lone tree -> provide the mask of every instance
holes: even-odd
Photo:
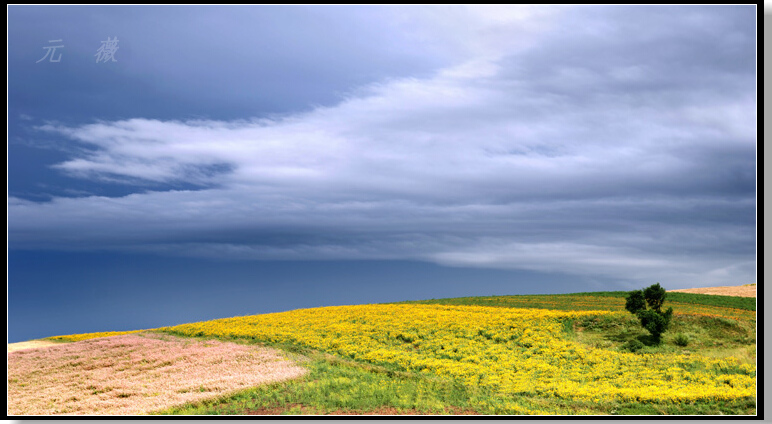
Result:
[[[657,283],[643,290],[630,291],[626,299],[626,309],[637,316],[640,321],[643,328],[650,332],[655,342],[659,343],[661,339],[661,334],[668,329],[672,316],[672,307],[663,312],[662,307],[666,297],[666,291]]]

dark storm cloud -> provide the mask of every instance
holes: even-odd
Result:
[[[83,122],[95,119],[141,118],[198,118],[229,119],[291,112],[337,102],[344,93],[356,86],[383,78],[426,72],[448,60],[417,48],[388,21],[373,19],[380,13],[378,8],[113,6],[91,7],[51,7],[17,6],[9,8],[9,72],[12,83],[9,87],[9,104],[19,112],[33,118]],[[107,36],[119,38],[116,64],[95,63],[95,53]],[[42,57],[49,39],[63,39],[62,61],[53,66],[35,62]]]
[[[8,201],[11,246],[77,249],[132,249],[170,254],[243,259],[416,259],[451,265],[561,272],[634,281],[699,279],[702,284],[755,281],[755,168],[756,164],[755,9],[751,7],[588,7],[554,8],[388,9],[389,16],[347,15],[354,33],[392,21],[426,43],[428,51],[457,62],[429,75],[393,78],[364,86],[334,103],[279,116],[237,120],[152,118],[148,116],[74,125],[51,123],[36,126],[39,132],[64,137],[86,148],[57,163],[55,169],[75,179],[139,181],[157,184],[195,183],[206,189],[138,192],[127,196],[55,198],[45,204],[13,198]],[[202,82],[205,94],[221,90],[238,100],[255,90],[246,74],[226,66],[220,52],[209,56],[212,63],[190,75],[222,74],[222,80]],[[397,48],[405,42],[399,36],[374,50]],[[304,77],[284,74],[287,83]],[[291,42],[281,54],[294,55]],[[200,17],[202,25],[215,25],[211,19]],[[166,72],[151,67],[153,76]]]

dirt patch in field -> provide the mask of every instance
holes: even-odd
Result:
[[[299,377],[307,373],[306,369],[285,358],[277,350],[233,343],[195,340],[159,335],[140,335],[133,334],[87,340],[35,349],[21,350],[8,353],[8,415],[137,415],[189,402],[211,398],[261,384]]]
[[[694,293],[699,294],[720,295],[729,296],[752,297],[756,298],[756,284],[751,285],[733,286],[725,286],[701,288],[680,289],[676,290],[669,290],[673,292]]]
[[[57,345],[61,343],[41,340],[33,340],[31,341],[21,342],[15,343],[11,343],[7,345],[9,353],[21,350],[33,349],[42,348]]]

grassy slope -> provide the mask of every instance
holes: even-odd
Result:
[[[446,379],[361,363],[318,352],[309,351],[297,346],[277,346],[305,354],[312,359],[306,364],[312,372],[303,379],[251,389],[228,397],[159,412],[165,414],[309,414],[344,413],[379,414],[425,413],[432,414],[489,414],[504,413],[504,400],[500,395],[480,389],[473,390]],[[755,363],[755,299],[681,293],[668,293],[668,304],[673,306],[677,314],[670,332],[666,333],[663,345],[644,347],[646,353],[671,352],[689,355],[697,351],[701,354],[718,357],[733,356],[741,358],[744,362]],[[727,414],[731,415],[756,414],[755,400],[716,401],[679,404],[602,402],[595,403],[529,396],[517,396],[515,402],[525,410],[553,414],[612,414],[635,415],[658,414]],[[404,303],[425,303],[515,307],[530,307],[569,310],[624,310],[624,292],[597,292],[563,295],[502,296],[437,299]],[[619,318],[591,318],[565,323],[566,337],[594,347],[618,348],[627,340],[636,339],[648,342],[646,332],[641,329],[634,317],[620,314]],[[688,340],[687,346],[676,346],[672,341],[676,334],[683,334]]]
[[[390,414],[475,415],[512,414],[512,406],[505,406],[508,397],[482,388],[470,388],[452,381],[422,374],[396,371],[386,367],[363,364],[320,353],[312,353],[308,366],[310,373],[302,379],[257,387],[226,397],[181,406],[157,412],[162,415],[238,415],[267,414],[297,415],[340,414],[385,415]],[[515,401],[525,414],[533,412],[560,415],[689,415],[696,414],[719,415],[754,415],[756,410],[755,400],[736,400],[724,402],[706,402],[675,404],[663,403],[599,402],[575,401],[534,396],[518,396]]]
[[[521,295],[478,297],[466,297],[399,302],[404,303],[447,304],[537,308],[568,310],[624,310],[624,300],[628,293],[623,291],[616,291],[612,292],[588,292],[568,294],[540,295]],[[678,306],[691,305],[710,306],[750,311],[756,311],[756,298],[667,292],[666,303],[677,310]],[[593,299],[589,304],[587,299]]]

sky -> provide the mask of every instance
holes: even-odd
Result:
[[[146,328],[223,317],[318,306],[476,295],[550,293],[637,289],[658,282],[670,289],[756,283],[756,177],[757,173],[756,6],[184,6],[9,6],[8,11],[8,287],[9,342],[68,333]]]

